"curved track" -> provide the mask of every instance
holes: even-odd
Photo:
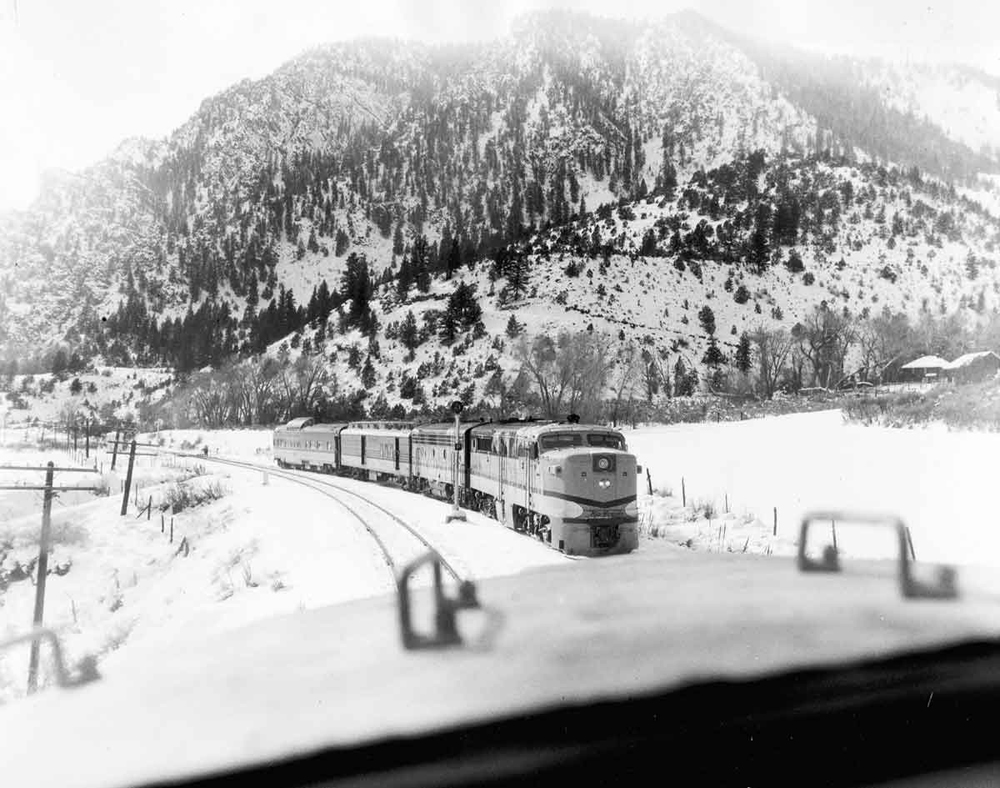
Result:
[[[442,566],[458,583],[465,579],[424,535],[393,512],[381,505],[370,500],[363,495],[333,482],[331,478],[302,471],[289,470],[243,461],[200,455],[180,454],[190,459],[212,462],[259,472],[265,471],[276,477],[299,484],[329,497],[356,519],[377,543],[395,585],[398,575],[397,566],[404,565],[428,549],[439,556]],[[351,496],[361,501],[366,506],[377,511],[396,527],[396,535],[388,537],[353,507],[338,496],[333,491]],[[408,534],[410,542],[419,542],[420,548],[416,550],[409,549],[406,556],[401,554],[399,535],[400,530]]]

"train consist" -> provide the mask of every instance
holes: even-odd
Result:
[[[637,475],[640,470],[621,433],[610,428],[573,422],[460,422],[457,436],[454,423],[415,425],[407,422],[371,421],[324,425],[309,418],[296,418],[273,432],[273,454],[279,466],[305,469],[377,481],[396,481],[407,489],[451,499],[457,470],[461,506],[482,511],[517,531],[532,535],[569,555],[602,555],[630,552],[638,547]]]

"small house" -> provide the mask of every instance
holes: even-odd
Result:
[[[948,364],[943,370],[948,379],[956,383],[968,383],[984,381],[995,377],[1000,369],[1000,355],[992,351],[981,351],[963,355]]]
[[[931,355],[926,355],[906,364],[901,367],[901,379],[906,382],[937,383],[943,376],[942,371],[948,366],[949,362],[939,357]]]

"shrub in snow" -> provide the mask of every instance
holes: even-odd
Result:
[[[789,256],[785,263],[788,270],[793,273],[801,273],[804,269],[804,264],[797,250],[794,249],[790,251]]]
[[[176,514],[204,503],[220,499],[228,495],[229,491],[221,482],[215,481],[208,484],[199,486],[183,483],[175,483],[169,487],[160,506],[160,510],[169,510],[172,514]]]
[[[109,475],[102,475],[100,479],[93,483],[94,488],[93,493],[95,496],[106,497],[110,495],[111,491],[111,484]]]

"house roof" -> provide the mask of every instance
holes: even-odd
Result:
[[[968,366],[977,360],[989,356],[995,357],[1000,362],[1000,355],[992,351],[981,351],[963,355],[948,364],[945,368],[949,370],[953,370],[962,368]]]
[[[947,368],[949,361],[933,355],[927,355],[903,365],[901,369],[934,369]]]

